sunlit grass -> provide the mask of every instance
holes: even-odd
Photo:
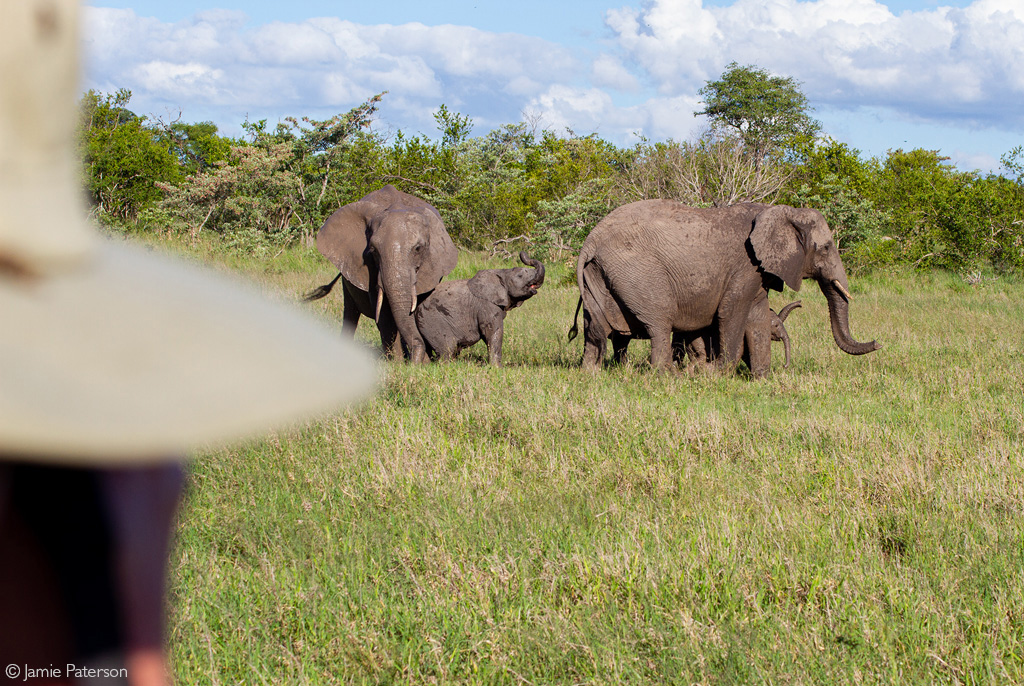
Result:
[[[508,316],[502,370],[488,366],[482,344],[454,363],[423,366],[387,363],[382,391],[362,405],[243,446],[196,456],[172,565],[172,660],[179,683],[952,683],[1012,683],[1024,680],[1024,414],[1024,284],[1002,279],[969,285],[955,275],[861,277],[853,281],[852,331],[860,339],[878,338],[884,349],[864,357],[845,356],[832,343],[824,298],[810,282],[802,292],[772,295],[776,306],[799,296],[805,304],[786,321],[793,343],[793,365],[783,372],[779,347],[770,379],[658,374],[647,368],[647,343],[634,342],[629,363],[593,375],[580,370],[581,341],[565,342],[578,295],[554,264],[540,293]],[[337,273],[312,251],[292,250],[265,261],[233,260],[227,265],[281,298],[294,298]],[[467,278],[478,268],[513,266],[511,261],[464,253],[454,278]],[[340,292],[306,307],[340,328]],[[359,339],[379,341],[370,321],[362,321]]]

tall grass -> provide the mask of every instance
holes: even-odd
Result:
[[[650,346],[636,341],[628,363],[592,375],[580,370],[581,343],[564,341],[578,296],[561,265],[550,265],[545,287],[507,318],[503,369],[489,367],[482,343],[451,364],[386,363],[381,392],[361,405],[245,445],[195,456],[172,564],[171,655],[179,684],[455,683],[542,684],[689,683],[1012,683],[1024,681],[1024,304],[1024,284],[997,278],[972,285],[952,274],[855,278],[850,323],[858,339],[878,338],[884,349],[864,357],[846,356],[832,343],[825,300],[810,281],[802,293],[773,294],[773,306],[800,296],[805,306],[787,319],[795,359],[783,372],[779,346],[770,379],[656,374],[645,363]],[[311,251],[288,251],[268,262],[230,264],[269,291],[290,299],[334,276],[330,267]],[[507,263],[464,253],[454,279]],[[340,293],[306,307],[340,327]],[[362,321],[358,336],[370,344],[380,341],[371,322]]]

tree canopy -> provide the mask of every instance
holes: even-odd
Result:
[[[739,137],[758,160],[777,151],[790,151],[810,144],[821,130],[821,124],[810,116],[812,109],[798,82],[791,77],[773,76],[765,70],[752,66],[741,66],[732,61],[720,79],[708,82],[698,91],[706,106],[695,114],[708,116],[714,128],[727,130]]]
[[[541,257],[570,260],[594,225],[614,207],[643,198],[669,198],[700,207],[746,201],[778,202],[820,209],[832,228],[848,269],[901,265],[971,270],[981,265],[1024,271],[1024,154],[1019,146],[1003,157],[1005,176],[959,171],[935,150],[893,150],[882,158],[864,158],[858,150],[823,136],[796,81],[734,64],[701,91],[714,128],[686,142],[642,140],[623,149],[596,136],[536,129],[535,121],[506,124],[475,136],[472,119],[440,104],[435,114],[437,135],[379,134],[369,125],[385,93],[323,121],[290,116],[271,129],[265,120],[243,123],[243,138],[222,137],[213,123],[153,122],[128,110],[131,92],[123,89],[109,95],[90,91],[82,96],[79,137],[86,190],[99,220],[115,229],[172,232],[190,237],[213,236],[229,249],[260,253],[293,242],[308,242],[333,210],[390,183],[437,206],[453,239],[463,247],[516,251],[522,246]]]

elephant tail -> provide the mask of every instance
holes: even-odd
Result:
[[[342,275],[340,271],[339,273],[332,281],[313,290],[304,295],[301,302],[309,302],[320,299],[328,295]]]
[[[589,241],[585,241],[580,254],[577,260],[576,269],[577,284],[580,292],[580,296],[578,301],[576,310],[574,315],[573,324],[567,335],[567,340],[572,341],[578,334],[578,327],[577,322],[580,310],[583,304],[583,295],[586,289],[584,274],[584,269],[587,262],[593,258],[593,246]]]
[[[578,328],[577,323],[579,312],[583,302],[582,297],[583,296],[579,296],[578,302],[576,310],[574,316],[573,324],[569,331],[568,330],[567,339],[568,341],[572,341],[578,334]]]

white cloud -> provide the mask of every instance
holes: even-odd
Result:
[[[196,108],[225,107],[257,116],[326,115],[354,106],[373,94],[387,90],[386,108],[404,119],[433,130],[432,110],[442,103],[452,105],[472,103],[478,117],[501,119],[508,110],[518,114],[524,100],[540,93],[550,85],[574,78],[583,68],[569,50],[540,39],[514,34],[498,34],[463,26],[410,24],[362,26],[336,18],[320,18],[297,23],[274,22],[251,29],[242,13],[207,12],[175,25],[137,16],[132,10],[85,8],[85,42],[88,59],[88,87],[107,89],[126,87],[133,91],[132,107],[156,109],[167,108]]]
[[[619,48],[667,95],[692,94],[709,79],[717,78],[730,61],[755,65],[799,80],[812,102],[841,107],[888,106],[906,110],[922,117],[982,123],[991,118],[994,109],[1018,123],[1024,122],[1024,113],[1007,114],[1008,103],[1021,103],[1024,91],[1024,5],[1017,0],[979,0],[963,9],[945,7],[895,16],[876,0],[772,0],[738,0],[728,7],[703,7],[701,0],[655,0],[644,8],[609,11],[606,22],[616,35]]]
[[[347,57],[333,36],[310,23],[300,24],[290,24],[275,22],[261,27],[251,34],[248,44],[255,60],[264,65],[303,66],[337,62]]]
[[[541,116],[545,128],[561,132],[570,127],[578,132],[587,132],[595,130],[614,108],[611,97],[603,91],[595,88],[577,88],[561,85],[554,85],[528,103],[528,110]]]
[[[597,56],[592,66],[592,82],[599,87],[605,87],[624,92],[636,92],[640,90],[639,83],[635,76],[629,72],[619,59],[607,54]]]
[[[205,93],[210,96],[218,90],[223,74],[221,70],[195,62],[179,64],[156,60],[140,65],[132,72],[144,89],[158,91],[183,97],[190,97],[198,93]]]
[[[899,141],[876,144],[875,151],[915,138],[910,129],[953,123],[964,137],[986,126],[1002,132],[998,141],[988,138],[991,154],[1024,125],[1024,4],[1019,0],[977,0],[965,9],[944,7],[895,15],[876,0],[736,0],[729,6],[705,6],[705,0],[632,0],[632,5],[604,12],[610,38],[583,48],[570,48],[532,37],[447,24],[431,26],[420,23],[362,25],[332,17],[254,26],[243,12],[205,11],[176,24],[139,16],[130,10],[85,7],[86,86],[110,92],[121,87],[133,90],[132,108],[142,114],[179,110],[185,120],[211,119],[233,136],[244,118],[278,120],[288,115],[324,118],[351,108],[380,91],[389,90],[378,113],[378,129],[401,128],[410,133],[435,131],[432,113],[442,103],[474,120],[474,135],[516,120],[525,112],[542,116],[542,126],[558,131],[593,132],[622,145],[636,132],[654,139],[692,137],[704,124],[692,114],[701,107],[696,92],[709,80],[718,78],[728,63],[752,64],[798,80],[823,119],[840,111],[853,119],[885,111],[887,126],[843,125],[866,134],[850,141],[861,149],[883,134],[897,118],[905,125]],[[954,146],[970,151],[972,144],[959,139]]]

